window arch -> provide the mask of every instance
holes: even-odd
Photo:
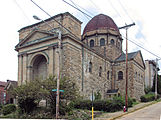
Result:
[[[123,78],[123,73],[124,72],[120,71],[118,73],[118,80],[122,80]]]
[[[122,47],[121,46],[121,43],[119,41],[118,43],[118,48]]]
[[[89,73],[92,73],[92,62],[89,62]]]
[[[103,76],[102,75],[102,67],[100,65],[99,72],[99,77]]]
[[[90,47],[94,47],[94,40],[92,40],[94,39],[90,40]]]
[[[111,39],[110,43],[114,45],[115,42],[114,39]]]
[[[106,39],[102,38],[100,40],[100,46],[105,46],[105,40]]]

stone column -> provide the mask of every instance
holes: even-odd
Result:
[[[23,79],[22,84],[25,84],[27,81],[27,54],[24,54],[23,57]]]
[[[27,82],[29,82],[33,79],[32,74],[32,66],[27,66]]]
[[[18,85],[21,85],[22,73],[22,64],[23,66],[22,61],[22,56],[20,55],[18,55]]]
[[[48,75],[46,76],[53,75],[54,75],[54,63],[55,65],[54,61],[55,63],[54,58],[55,54],[54,51],[54,47],[49,47],[48,50],[49,59],[48,70]]]

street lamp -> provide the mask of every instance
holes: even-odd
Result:
[[[52,31],[54,32],[58,33],[58,40],[59,38],[58,47],[58,52],[57,52],[59,56],[58,61],[59,62],[58,65],[58,71],[57,86],[57,90],[56,105],[56,120],[59,116],[59,105],[60,91],[59,92],[60,86],[60,70],[61,66],[60,68],[61,62],[61,52],[62,54],[61,49],[62,44],[61,35],[61,31],[59,30],[54,30],[56,31]],[[51,28],[51,31],[53,28],[53,27],[45,21],[39,18],[39,17],[35,15],[32,17],[36,20],[39,20],[40,22],[40,20],[46,24]]]

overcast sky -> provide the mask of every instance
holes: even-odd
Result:
[[[86,9],[86,13],[93,17],[94,16],[101,13],[105,14],[109,16],[114,20],[118,27],[124,26],[126,22],[126,24],[130,24],[134,22],[137,24],[129,29],[128,34],[129,40],[130,40],[136,43],[155,54],[161,58],[161,42],[160,38],[161,30],[161,13],[160,15],[161,8],[161,4],[160,0],[72,0],[76,5]],[[1,57],[0,62],[0,81],[5,81],[8,79],[13,80],[17,80],[18,61],[17,56],[17,52],[13,49],[15,49],[15,45],[19,43],[18,35],[19,35],[17,31],[23,27],[36,23],[37,21],[32,18],[33,15],[38,15],[41,19],[45,19],[50,18],[38,8],[29,0],[2,0],[0,6],[0,13],[1,17],[0,26],[1,27],[0,32],[1,36],[0,47],[0,53]],[[70,6],[65,3],[61,0],[33,0],[38,4],[52,16],[65,12],[69,12],[83,22],[82,27],[82,32],[84,27],[91,18],[89,18]],[[129,52],[133,52],[139,50],[141,50],[144,60],[148,59],[153,61],[157,57],[151,54],[139,47],[129,41]],[[120,30],[123,37],[125,36],[125,30]],[[123,47],[123,51],[125,51],[125,40],[124,38]],[[69,0],[65,0],[71,4],[73,3]],[[159,60],[159,62],[161,68],[161,63]]]

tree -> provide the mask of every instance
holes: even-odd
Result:
[[[40,100],[41,87],[39,86],[40,85],[35,82],[37,81],[33,81],[28,83],[27,83],[24,85],[22,85],[16,88],[12,91],[12,94],[16,97],[18,101],[18,105],[20,109],[21,109],[23,113],[26,112],[24,113],[28,113],[35,109],[37,105]]]
[[[38,105],[39,101],[43,99],[48,101],[53,114],[55,113],[56,99],[56,92],[52,92],[52,89],[56,89],[57,78],[54,76],[49,76],[46,80],[42,80],[38,79],[35,80],[20,86],[18,88],[14,89],[13,94],[17,97],[18,101],[18,106],[21,108],[22,112],[28,113],[32,111]],[[66,107],[68,102],[71,101],[75,100],[79,95],[77,88],[74,82],[69,79],[68,79],[64,77],[60,81],[60,89],[64,90],[63,96],[60,97],[64,100],[60,100],[60,113],[65,114],[65,112],[69,109]]]
[[[161,94],[161,75],[157,75],[157,93],[160,94]],[[156,76],[155,75],[154,80],[152,90],[154,93],[155,91],[155,80]]]

